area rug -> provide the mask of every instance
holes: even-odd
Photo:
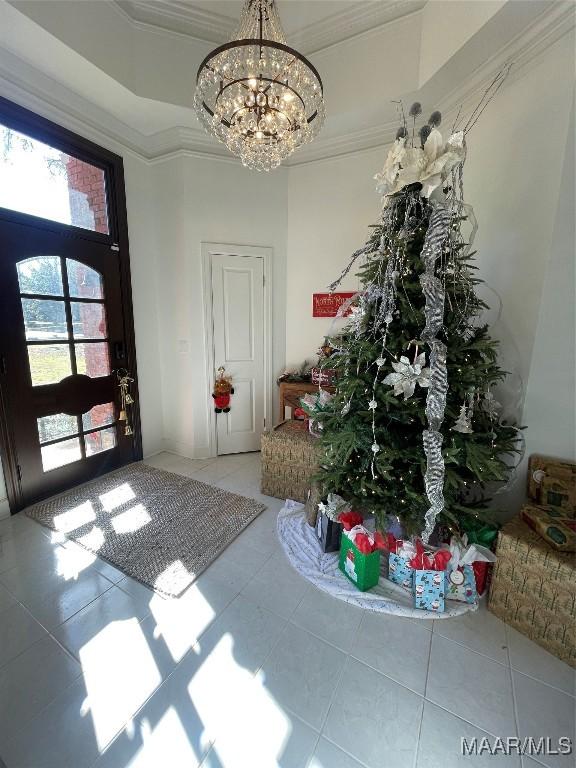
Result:
[[[29,517],[71,539],[165,597],[175,597],[182,593],[237,536],[241,531],[266,508],[263,504],[189,478],[136,462],[66,493],[39,503],[25,510]]]
[[[303,505],[289,499],[279,513],[277,528],[279,538],[286,554],[293,567],[313,584],[335,597],[364,609],[424,620],[449,618],[477,609],[476,605],[447,600],[445,613],[436,613],[415,609],[412,605],[411,594],[382,576],[377,586],[366,592],[359,592],[338,568],[338,553],[323,553],[313,528],[307,523],[303,510]]]

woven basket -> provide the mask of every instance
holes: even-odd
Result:
[[[261,444],[262,476],[261,487],[262,494],[284,499],[289,498],[303,503],[307,501],[312,477],[318,470],[319,447],[317,438],[310,435],[304,423],[296,421],[286,421],[268,432],[262,433]]]
[[[570,665],[576,667],[576,566],[574,555],[554,550],[520,518],[515,518],[500,531],[496,553],[497,557],[490,590],[489,610],[510,625]]]

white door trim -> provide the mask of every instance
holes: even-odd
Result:
[[[218,255],[258,257],[263,259],[264,284],[263,288],[264,312],[264,417],[267,429],[272,423],[273,376],[272,357],[272,284],[273,276],[272,265],[273,247],[201,242],[203,285],[207,391],[209,396],[213,389],[215,371],[212,282],[212,257]],[[217,457],[216,424],[216,416],[210,400],[207,400],[208,420],[209,457]]]

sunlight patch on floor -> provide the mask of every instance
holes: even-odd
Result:
[[[78,542],[89,550],[96,551],[100,549],[105,544],[105,537],[101,528],[97,526],[94,526],[89,533],[86,534],[77,538]]]
[[[150,610],[156,622],[154,633],[155,640],[161,638],[175,661],[179,662],[194,645],[198,634],[209,625],[216,615],[215,611],[196,585],[192,585],[182,597],[174,599],[165,599],[154,593],[150,603]]]
[[[87,702],[93,722],[98,748],[102,751],[115,735],[161,683],[161,676],[137,619],[133,618],[123,621],[115,621],[110,623],[81,648],[79,655],[87,693]]]

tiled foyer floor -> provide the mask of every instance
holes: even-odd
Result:
[[[149,463],[264,500],[269,508],[221,555],[179,601],[167,601],[72,544],[58,543],[51,532],[21,516],[0,522],[0,757],[9,768],[276,768],[412,768],[573,766],[573,757],[462,757],[460,737],[486,736],[574,737],[575,672],[483,610],[458,619],[419,622],[366,612],[328,597],[304,581],[288,564],[275,536],[275,517],[282,502],[259,495],[259,454],[250,454],[197,462],[159,453]]]

